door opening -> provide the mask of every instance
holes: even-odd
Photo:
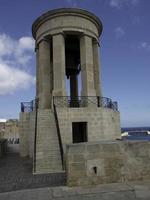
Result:
[[[73,143],[87,142],[87,122],[72,122],[72,133]]]

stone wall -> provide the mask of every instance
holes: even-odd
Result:
[[[20,154],[22,157],[28,156],[33,157],[34,140],[35,126],[35,112],[29,112],[31,113],[23,112],[21,114],[20,112],[19,127],[19,138],[20,142],[19,146]]]
[[[0,132],[1,138],[4,138],[10,140],[8,139],[12,139],[19,138],[18,124],[18,120],[16,119],[10,119],[5,122],[0,122]]]
[[[28,139],[29,143],[29,155],[31,159],[33,157],[34,149],[34,144],[35,130],[35,112],[30,112],[30,116],[29,127],[29,135]]]
[[[25,112],[21,112],[20,114],[19,121],[19,133],[20,145],[19,143],[20,151],[20,156],[24,157],[29,155],[29,136],[30,128],[29,124],[30,120],[30,113]]]
[[[125,142],[119,141],[110,142],[106,141],[101,142],[96,142],[67,145],[67,184],[70,186],[80,186],[98,184],[114,183],[135,181],[139,181],[146,180],[150,179],[150,142],[146,141],[123,141]]]
[[[113,140],[121,137],[120,121],[120,117],[119,112],[113,111],[112,109],[106,108],[89,107],[79,108],[66,108],[62,107],[64,108],[57,108],[57,112],[59,121],[59,125],[61,133],[63,144],[67,144],[72,143],[72,122],[87,122],[87,134],[88,142],[94,141],[107,140]]]
[[[18,120],[16,119],[9,119],[11,120],[7,120],[5,124],[4,138],[6,139],[15,138],[19,138],[19,134],[18,131],[19,133],[18,128]]]

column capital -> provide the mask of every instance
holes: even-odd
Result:
[[[65,36],[65,33],[63,32],[59,32],[57,33],[53,33],[55,34],[51,35],[52,37],[55,36],[60,35]]]
[[[86,36],[92,39],[93,37],[90,35],[83,33],[79,36],[80,39]]]
[[[90,38],[94,41],[97,41],[98,45],[99,43],[99,39],[96,37],[91,36],[93,35],[83,33],[79,35],[79,39],[80,39],[86,36]]]
[[[100,48],[100,44],[99,40],[93,39],[93,44],[95,44],[96,45],[97,44]]]
[[[50,42],[50,37],[43,37],[38,43],[38,45],[42,42],[46,41],[44,42]]]

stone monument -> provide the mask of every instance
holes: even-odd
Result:
[[[66,145],[74,143],[82,143],[106,140],[114,140],[120,137],[121,133],[120,126],[120,117],[117,107],[117,103],[108,98],[104,98],[102,95],[101,83],[100,76],[101,76],[99,55],[99,49],[100,43],[99,38],[102,32],[102,23],[98,17],[88,11],[75,8],[63,8],[49,11],[37,18],[32,27],[33,36],[35,40],[36,62],[36,105],[34,109],[34,101],[29,104],[22,103],[22,111],[20,114],[20,152],[21,156],[25,156],[29,155],[33,157],[34,169],[34,173],[51,173],[64,171],[65,167]],[[68,78],[69,85],[65,83]],[[26,109],[29,105],[30,109]]]

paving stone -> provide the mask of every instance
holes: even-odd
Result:
[[[51,190],[48,188],[41,188],[43,189],[39,189],[25,190],[12,192],[0,194],[0,200],[50,200],[51,198]]]
[[[7,156],[0,160],[0,193],[5,192],[19,190],[33,188],[38,188],[47,187],[62,186],[66,184],[66,175],[67,174],[63,173],[43,174],[35,175],[32,174],[32,160],[31,160],[27,158],[20,158],[18,154],[8,154]]]

